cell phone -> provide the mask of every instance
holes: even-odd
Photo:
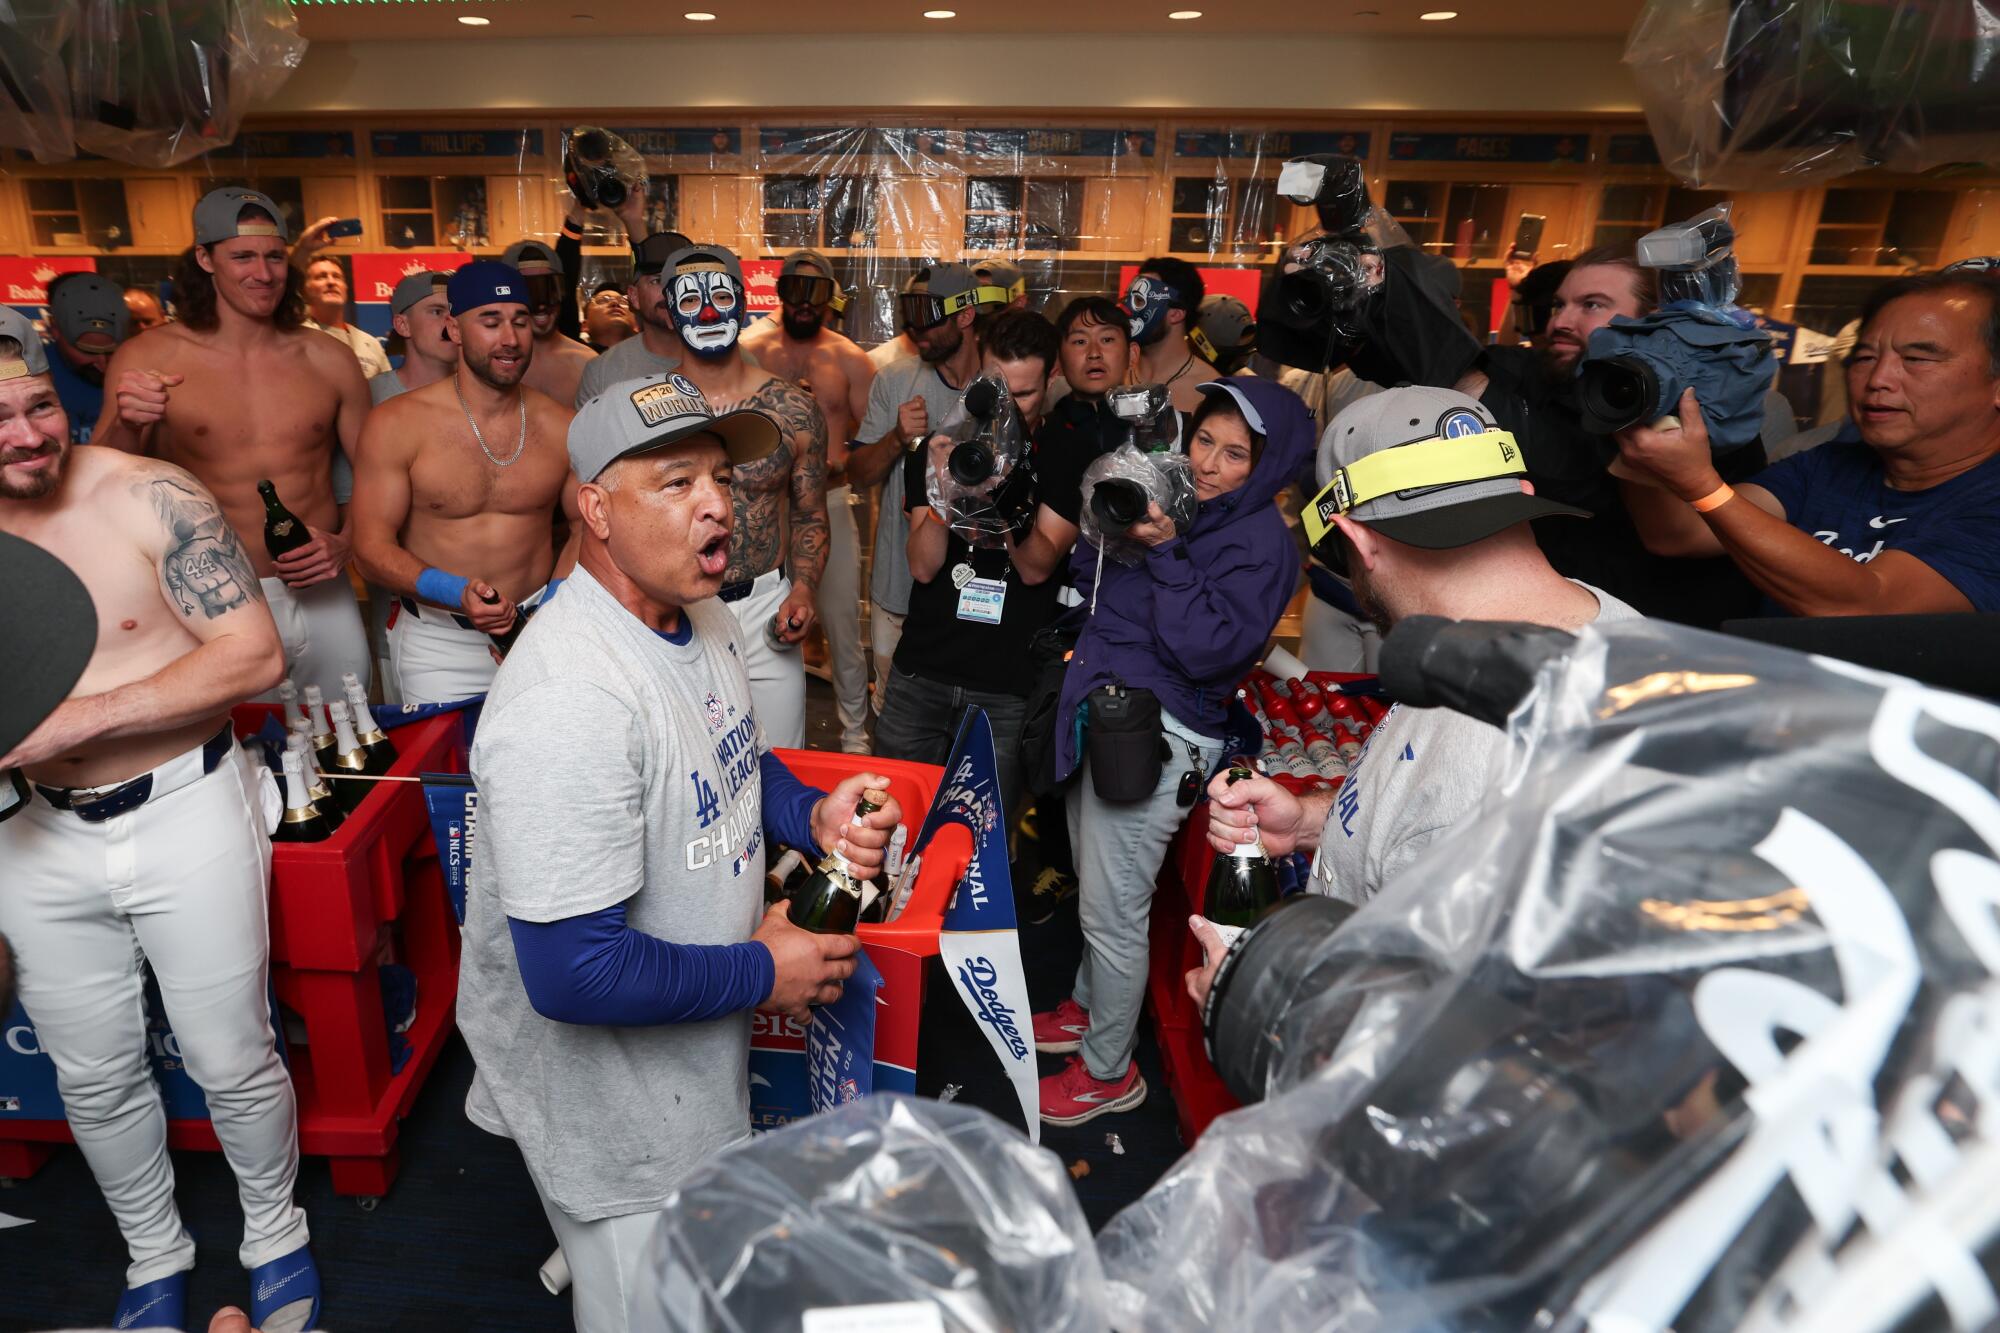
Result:
[[[1537,253],[1547,220],[1545,215],[1524,212],[1519,216],[1511,257],[1531,258]]]
[[[360,218],[348,218],[336,221],[328,227],[326,234],[329,238],[343,238],[361,236],[363,229]]]

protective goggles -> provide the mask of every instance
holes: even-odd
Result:
[[[833,279],[820,275],[796,273],[778,277],[776,287],[778,297],[782,304],[798,306],[825,306],[837,313],[844,312],[847,302],[845,294],[840,291]]]
[[[1527,475],[1519,446],[1510,432],[1494,429],[1471,435],[1423,440],[1375,452],[1337,470],[1307,508],[1303,515],[1310,545],[1314,547],[1335,528],[1334,519],[1382,497],[1458,484]]]
[[[898,298],[899,313],[906,328],[913,330],[925,330],[935,326],[965,310],[972,309],[977,303],[977,289],[953,296],[938,297],[925,293],[905,293]]]

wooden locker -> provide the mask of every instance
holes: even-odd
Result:
[[[2000,255],[2000,189],[1968,189],[1961,192],[1940,257],[1940,266],[1970,257]]]
[[[486,180],[488,238],[494,247],[503,248],[521,239],[552,240],[556,227],[548,222],[546,206],[547,184],[539,175],[489,175]]]
[[[191,205],[183,196],[181,182],[177,178],[133,177],[124,181],[127,212],[131,226],[131,245],[143,249],[179,250],[191,244],[193,235]]]
[[[1782,266],[1793,262],[1794,230],[1802,194],[1797,191],[1781,192],[1749,192],[1732,195],[1732,221],[1737,230],[1736,254],[1740,264],[1751,267]]]
[[[1146,229],[1149,197],[1158,180],[1145,174],[1113,177],[1094,177],[1086,181],[1083,208],[1084,227],[1080,243],[1082,251],[1094,253],[1141,253],[1157,248],[1149,244]]]
[[[758,230],[759,220],[753,209],[747,217],[742,203],[744,179],[729,175],[683,173],[679,178],[679,194],[675,228],[691,238],[698,238],[731,248],[741,257],[758,253],[762,243]]]
[[[333,176],[329,177],[306,177],[301,180],[304,217],[302,225],[309,225],[321,218],[330,217],[345,219],[362,217],[359,184],[355,177]],[[339,238],[328,243],[333,247],[378,250],[384,247],[384,237],[373,235],[374,223],[363,217],[364,232],[360,237]]]
[[[964,254],[965,177],[956,173],[931,176],[898,175],[877,177],[882,213],[878,230],[878,248],[891,254],[956,260]]]
[[[1513,185],[1509,198],[1510,215],[1505,224],[1508,230],[1502,241],[1501,258],[1511,249],[1521,214],[1540,214],[1547,220],[1537,252],[1537,262],[1547,262],[1577,253],[1575,246],[1578,239],[1576,225],[1580,186],[1573,184],[1548,184],[1525,182]]]

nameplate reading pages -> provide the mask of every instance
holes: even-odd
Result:
[[[1030,1139],[1039,1143],[1038,1071],[1029,1035],[1029,1013],[1025,973],[1020,953],[1007,846],[1008,819],[998,796],[997,763],[990,721],[978,708],[967,708],[945,768],[945,780],[913,844],[920,853],[944,824],[957,823],[971,832],[973,855],[946,911],[939,935],[939,952],[958,993],[1005,1068],[1017,1094]]]

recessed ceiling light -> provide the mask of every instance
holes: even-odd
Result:
[[[717,18],[714,13],[697,11],[684,13],[684,18],[690,21],[702,22],[713,21]]]
[[[1203,16],[1202,11],[1194,10],[1178,10],[1169,12],[1168,17],[1172,20],[1189,20],[1198,19]]]
[[[462,24],[470,26],[488,26],[492,21],[487,17],[475,15],[460,15],[457,20]]]
[[[1458,16],[1457,11],[1440,10],[1422,13],[1418,17],[1424,21],[1444,21],[1454,19]]]
[[[957,17],[956,11],[947,9],[932,9],[923,12],[923,16],[928,19],[939,20],[947,20]]]

